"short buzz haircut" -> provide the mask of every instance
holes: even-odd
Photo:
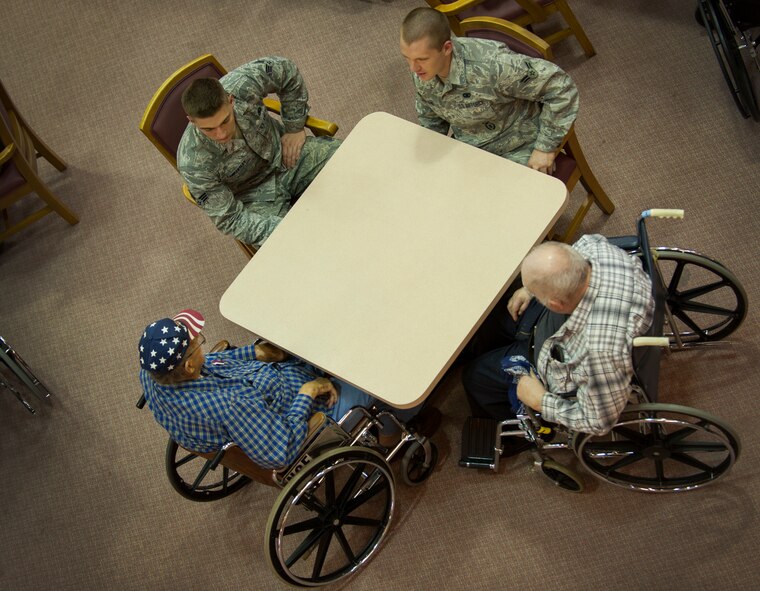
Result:
[[[401,35],[402,39],[407,45],[418,41],[427,38],[431,49],[441,50],[446,41],[451,40],[451,31],[447,17],[439,11],[429,7],[420,7],[414,9],[407,15],[402,24],[401,31]]]
[[[228,95],[218,79],[212,78],[201,78],[193,81],[185,90],[182,95],[181,100],[183,108],[188,116],[195,118],[204,118],[214,116],[228,99]]]

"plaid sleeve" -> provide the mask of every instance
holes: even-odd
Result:
[[[547,392],[543,395],[541,412],[544,419],[563,424],[572,429],[597,435],[601,435],[609,431],[614,425],[627,402],[630,389],[631,374],[627,364],[620,362],[621,357],[607,352],[590,351],[584,363],[588,378],[587,382],[579,385],[575,398],[566,398]]]
[[[251,391],[237,394],[235,401],[229,406],[226,426],[231,437],[255,463],[265,468],[279,468],[290,464],[298,453],[307,433],[309,418],[311,414],[311,398],[304,395],[296,395],[287,413],[281,415],[273,412],[261,398]]]

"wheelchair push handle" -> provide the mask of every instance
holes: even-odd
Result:
[[[633,340],[633,346],[636,347],[654,346],[665,347],[670,347],[670,342],[668,337],[643,336],[641,337],[635,337]]]
[[[656,208],[652,209],[646,210],[641,213],[641,218],[646,218],[650,217],[659,218],[669,218],[682,219],[684,216],[684,209],[666,209]]]

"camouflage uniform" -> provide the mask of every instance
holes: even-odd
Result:
[[[341,143],[336,139],[307,137],[295,168],[287,169],[281,162],[281,135],[303,129],[308,113],[308,92],[294,62],[280,57],[266,57],[249,62],[221,78],[220,82],[227,92],[235,97],[233,106],[239,134],[227,143],[218,143],[208,138],[192,124],[188,125],[181,139],[177,155],[178,169],[198,204],[211,218],[221,231],[249,244],[260,245],[271,233],[290,208],[291,199],[299,197]],[[270,116],[261,99],[271,93],[277,94],[282,103],[282,123]]]
[[[555,151],[570,128],[577,115],[579,101],[577,88],[569,76],[553,63],[512,52],[502,44],[488,40],[465,38],[452,37],[453,55],[448,78],[443,82],[438,76],[426,82],[412,75],[416,89],[416,110],[421,126],[446,134],[451,129],[456,139],[510,159],[525,165],[534,148],[547,152]]]

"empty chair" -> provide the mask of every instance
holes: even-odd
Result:
[[[3,215],[5,227],[0,234],[0,243],[50,213],[55,212],[72,225],[78,223],[78,218],[72,210],[53,194],[47,185],[40,178],[37,171],[37,158],[43,157],[61,172],[67,168],[65,162],[45,144],[26,122],[15,106],[0,80],[0,209]],[[9,208],[14,202],[35,193],[44,203],[43,207],[14,222]]]

